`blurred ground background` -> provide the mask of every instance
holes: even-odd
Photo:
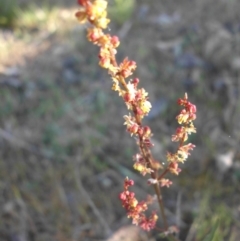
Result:
[[[138,151],[134,140],[125,131],[122,116],[128,112],[121,100],[111,89],[111,81],[107,74],[99,68],[97,56],[98,49],[87,42],[85,37],[86,27],[80,26],[74,18],[74,14],[78,8],[76,2],[68,0],[56,1],[0,0],[0,208],[0,241],[53,241],[104,240],[120,228],[130,224],[118,199],[118,194],[122,189],[123,178],[127,175],[136,181],[135,191],[140,199],[153,192],[132,168],[132,156]],[[117,0],[109,1],[111,21],[109,32],[120,36],[121,42],[118,52],[119,61],[127,56],[137,62],[138,66],[136,76],[140,78],[141,84],[149,93],[154,108],[144,122],[152,127],[154,134],[153,138],[155,145],[153,152],[156,158],[163,160],[167,150],[174,148],[170,138],[177,126],[175,117],[178,112],[176,100],[187,92],[191,101],[197,105],[198,113],[196,124],[198,133],[191,136],[190,141],[197,146],[185,165],[180,177],[172,177],[174,184],[168,189],[162,190],[169,223],[181,227],[179,236],[182,240],[191,241],[213,240],[218,241],[238,241],[240,234],[240,99],[240,2],[236,0],[192,0],[172,1],[157,0],[143,1]],[[155,233],[130,238],[133,240],[163,240]],[[131,231],[123,228],[122,235],[130,235]],[[110,240],[118,240],[120,233]],[[136,228],[131,232],[139,232]]]

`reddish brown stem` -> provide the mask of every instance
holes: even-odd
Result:
[[[159,206],[161,214],[163,219],[164,227],[165,230],[168,230],[168,224],[167,219],[165,213],[163,201],[161,192],[161,188],[160,188],[159,184],[154,184],[154,189],[157,196]]]
[[[169,170],[168,167],[167,167],[157,179],[159,181],[167,174]]]
[[[164,229],[167,230],[168,228],[168,224],[167,219],[165,213],[163,201],[161,193],[161,190],[159,184],[157,183],[158,184],[154,184],[154,189],[157,197],[160,210],[161,215],[163,220],[164,225]],[[151,159],[149,159],[150,153],[151,153],[149,149],[144,148],[144,146],[140,137],[140,148],[143,155],[150,167],[151,168],[153,169]],[[158,179],[158,175],[156,170],[155,172],[151,174],[151,177],[154,179]]]

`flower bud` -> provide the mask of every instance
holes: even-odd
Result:
[[[151,130],[149,126],[144,126],[143,129],[143,136],[146,137],[150,137],[151,133]]]
[[[140,116],[142,116],[144,114],[142,110],[142,108],[141,110],[138,106],[136,109],[136,114]]]
[[[124,101],[126,102],[130,102],[131,101],[131,97],[130,93],[125,93],[123,96]]]
[[[120,42],[118,37],[117,36],[112,36],[111,41],[111,42],[114,48],[117,48],[119,46]]]
[[[135,123],[129,127],[128,128],[127,130],[132,134],[136,134],[138,132],[139,126]]]
[[[135,89],[139,83],[140,82],[138,78],[134,78],[132,81],[133,85],[134,83]]]
[[[106,57],[102,57],[101,59],[100,57],[99,65],[104,68],[108,69],[109,68],[111,63],[110,64],[110,59]]]
[[[125,192],[123,192],[119,194],[120,201],[121,200],[126,200],[126,196]]]
[[[142,127],[138,129],[138,133],[141,137],[142,136],[144,132],[143,133],[143,128]]]

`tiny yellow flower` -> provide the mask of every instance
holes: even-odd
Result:
[[[140,105],[141,110],[145,113],[143,114],[148,114],[151,109],[152,106],[150,102],[146,100],[145,100],[141,102],[141,107]]]
[[[106,29],[110,21],[110,19],[103,17],[101,18],[99,18],[94,21],[95,25],[100,28],[105,29]]]

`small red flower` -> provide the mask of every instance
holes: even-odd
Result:
[[[132,75],[133,71],[135,70],[137,66],[135,61],[129,61],[128,58],[125,58],[122,63],[121,63],[119,67],[120,67],[120,71],[119,72],[122,77],[125,78],[130,77],[128,76]]]
[[[103,33],[101,29],[97,28],[89,28],[88,31],[87,37],[89,41],[93,42],[94,44],[98,44],[99,39],[103,36]]]
[[[90,0],[78,0],[78,4],[85,7],[89,1]]]
[[[111,38],[111,42],[113,46],[113,48],[117,48],[119,46],[120,42],[118,37],[116,36],[112,36]]]
[[[178,175],[181,171],[182,170],[178,167],[178,163],[176,162],[171,162],[168,168],[171,173]]]

